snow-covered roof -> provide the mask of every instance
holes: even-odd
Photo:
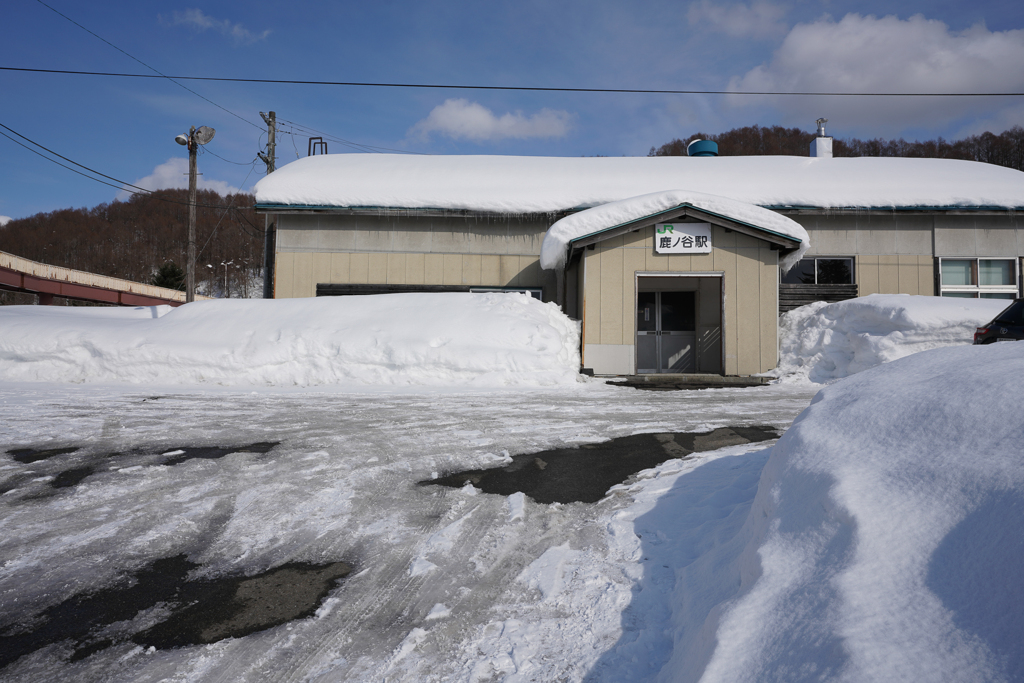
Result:
[[[611,202],[572,214],[554,223],[545,234],[540,256],[540,266],[546,270],[565,266],[566,248],[571,241],[644,219],[654,220],[672,210],[688,206],[769,232],[778,234],[800,242],[800,247],[783,259],[782,268],[786,270],[798,261],[809,245],[808,235],[803,227],[791,219],[773,211],[724,197],[682,190],[668,190]]]
[[[1024,208],[1024,173],[999,166],[959,160],[904,158],[820,158],[777,156],[727,157],[540,157],[363,154],[338,154],[307,157],[288,164],[261,180],[255,187],[257,206],[437,209],[511,213],[548,213],[578,210],[650,193],[678,189],[721,196],[763,207],[876,208]]]

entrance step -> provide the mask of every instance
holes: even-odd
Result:
[[[607,384],[638,389],[658,391],[691,390],[714,388],[754,387],[767,385],[773,378],[748,376],[724,376],[712,374],[666,374],[662,373],[627,376],[613,381],[608,381]]]

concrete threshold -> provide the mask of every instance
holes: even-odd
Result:
[[[607,384],[638,389],[658,391],[691,390],[714,388],[754,387],[767,385],[772,379],[767,377],[743,376],[725,376],[713,374],[671,374],[665,373],[627,376],[609,380]]]

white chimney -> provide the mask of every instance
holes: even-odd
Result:
[[[828,123],[828,119],[818,119],[816,123],[818,124],[818,136],[811,140],[811,156],[823,159],[831,159],[831,138],[825,135],[825,124]]]
[[[821,158],[833,158],[832,147],[833,138],[825,135],[825,128],[824,124],[829,120],[824,118],[820,118],[816,120],[818,126],[817,131],[817,136],[810,144],[810,156]]]

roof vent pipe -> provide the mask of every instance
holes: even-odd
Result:
[[[832,147],[833,138],[825,134],[825,124],[829,120],[825,118],[819,118],[816,120],[817,126],[817,136],[810,144],[810,156],[820,158],[833,158]]]
[[[702,140],[698,139],[691,142],[687,147],[687,155],[693,157],[711,157],[718,156],[718,146],[716,142],[708,140]]]

